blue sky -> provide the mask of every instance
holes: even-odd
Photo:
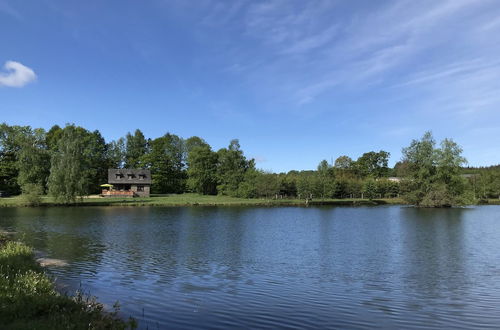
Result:
[[[74,123],[90,129],[99,129],[109,141],[139,128],[152,139],[170,131],[185,138],[195,135],[202,137],[216,149],[227,145],[232,138],[238,138],[247,156],[256,158],[259,167],[267,170],[314,169],[322,159],[330,160],[344,154],[356,158],[364,152],[382,149],[391,152],[391,165],[401,158],[401,148],[431,129],[437,139],[451,137],[461,145],[471,166],[500,164],[500,0],[405,1],[236,1],[199,0],[195,1],[112,1],[0,0],[0,122],[49,128],[54,124]]]

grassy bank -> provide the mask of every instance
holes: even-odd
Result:
[[[62,295],[56,292],[53,282],[46,276],[41,268],[37,263],[32,249],[22,243],[10,241],[4,236],[0,236],[0,324],[2,329],[122,329],[133,328],[136,323],[132,320],[125,322],[117,318],[116,311],[109,313],[103,311],[103,306],[91,298],[78,294],[73,297]]]
[[[84,198],[74,205],[91,206],[295,206],[318,205],[369,205],[392,204],[403,204],[402,200],[397,198],[368,200],[369,199],[315,199],[308,201],[296,199],[251,199],[237,198],[225,196],[215,196],[192,194],[185,194],[154,196],[147,198]],[[26,206],[28,202],[21,196],[6,198],[0,198],[0,207],[13,207]],[[61,205],[54,201],[51,197],[43,197],[40,206],[54,206]]]

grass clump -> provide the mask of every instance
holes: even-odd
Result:
[[[135,320],[131,319],[124,321],[118,318],[118,305],[114,306],[114,312],[107,312],[103,310],[103,305],[97,302],[95,298],[87,296],[80,292],[72,297],[60,294],[55,290],[53,282],[45,274],[35,260],[33,250],[22,243],[9,241],[2,239],[0,243],[0,324],[3,329],[132,329],[136,327]]]
[[[31,248],[19,242],[6,241],[0,249],[0,274],[4,275],[11,275],[14,273],[24,273],[30,270],[35,270],[39,271],[40,269],[34,258],[33,251]]]

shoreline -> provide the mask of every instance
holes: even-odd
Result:
[[[1,283],[0,294],[3,300],[0,312],[0,323],[10,329],[52,329],[73,328],[77,329],[92,328],[120,329],[121,330],[137,328],[137,321],[131,317],[127,320],[118,316],[119,308],[116,304],[111,311],[105,310],[104,305],[98,302],[95,297],[86,295],[79,290],[72,296],[58,292],[53,278],[45,272],[44,267],[36,258],[34,250],[30,247],[19,241],[12,240],[9,234],[0,232],[0,275]]]
[[[287,206],[294,207],[325,206],[370,206],[393,205],[409,205],[400,198],[379,198],[371,200],[367,199],[315,199],[306,201],[297,199],[248,199],[215,195],[179,194],[177,195],[166,195],[149,197],[127,198],[113,198],[85,197],[74,203],[65,204],[54,201],[51,197],[43,197],[41,202],[37,205],[30,205],[20,196],[5,198],[0,198],[0,208],[21,207],[72,207],[95,206],[104,206],[108,207],[119,206],[142,207],[146,206],[161,207],[192,207],[199,206],[228,207],[283,207]],[[491,199],[486,201],[479,201],[473,205],[500,205],[500,199]]]
[[[90,198],[86,197],[77,202],[68,204],[56,202],[50,197],[43,197],[41,202],[37,205],[30,205],[24,200],[22,196],[18,196],[0,199],[0,208],[5,207],[70,207],[93,206],[129,206],[140,207],[144,206],[167,207],[215,206],[230,207],[232,206],[237,207],[279,207],[288,206],[297,207],[320,206],[367,206],[390,205],[405,205],[404,201],[400,198],[366,199],[315,199],[311,200],[287,199],[250,199],[222,196],[213,196],[190,194],[181,194],[177,195],[157,196],[143,198]]]

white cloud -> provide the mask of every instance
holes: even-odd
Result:
[[[36,75],[34,71],[30,68],[18,62],[12,61],[7,61],[4,66],[5,72],[0,72],[0,86],[13,87],[22,87],[31,82],[36,81]]]

